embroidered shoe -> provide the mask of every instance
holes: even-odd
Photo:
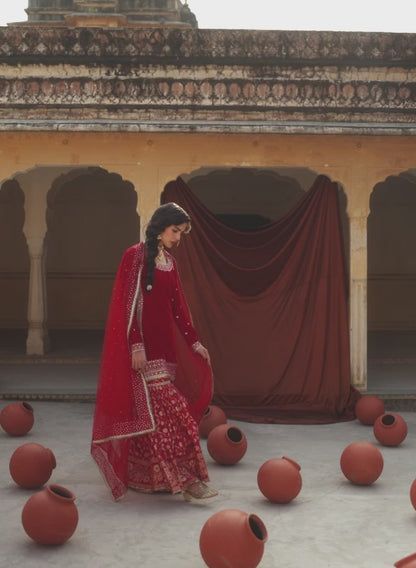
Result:
[[[218,491],[211,488],[202,481],[196,481],[189,484],[186,488],[183,494],[185,500],[189,501],[193,499],[205,499],[212,498],[218,495]]]

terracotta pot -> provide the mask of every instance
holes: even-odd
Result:
[[[48,485],[45,489],[33,495],[26,503],[22,512],[22,523],[27,535],[40,544],[51,545],[60,544],[66,541],[73,535],[78,523],[78,511],[74,502],[75,498],[72,492],[65,488],[57,485]]]
[[[385,413],[377,418],[374,424],[374,434],[376,438],[382,445],[389,446],[396,446],[402,443],[405,438],[406,438],[408,430],[406,422],[400,415],[393,413]]]
[[[207,442],[207,449],[212,458],[218,463],[224,465],[231,465],[237,463],[245,455],[247,448],[247,441],[243,432],[235,426],[228,424],[223,424],[215,427],[209,434]]]
[[[376,481],[382,472],[384,464],[383,456],[376,446],[368,442],[354,442],[345,448],[341,456],[340,464],[342,472],[348,480],[357,485],[369,485]]]
[[[12,455],[9,464],[9,468],[12,478],[19,486],[29,489],[40,488],[48,481],[56,464],[55,456],[51,450],[43,447],[42,445],[35,443],[27,443],[16,449]]]
[[[378,397],[374,395],[366,395],[361,397],[358,401],[355,406],[355,413],[357,418],[362,424],[367,425],[373,425],[376,419],[381,415],[385,413],[385,405],[383,400]]]
[[[277,503],[287,503],[294,499],[299,493],[302,487],[302,479],[300,473],[300,466],[294,461],[286,457],[278,458],[268,460],[262,465],[258,471],[257,479],[258,487],[265,497],[271,501]]]
[[[416,553],[414,553],[396,562],[394,565],[397,568],[416,568]]]
[[[410,499],[413,506],[416,510],[416,479],[415,479],[412,484],[410,490]]]
[[[0,414],[0,424],[6,433],[13,436],[22,436],[29,432],[33,426],[34,422],[34,415],[32,406],[26,402],[19,402],[15,403],[12,403],[3,408]]]
[[[209,568],[255,568],[260,562],[264,552],[264,545],[267,540],[267,530],[260,518],[255,515],[234,509],[218,511],[208,519],[202,529],[200,536],[200,549],[203,559]]]
[[[200,422],[199,427],[200,436],[203,438],[207,438],[212,429],[219,425],[227,423],[227,418],[225,412],[219,407],[214,405],[210,405],[205,412],[203,417]]]

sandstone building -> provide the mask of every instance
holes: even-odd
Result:
[[[279,217],[308,189],[317,174],[325,174],[339,184],[350,280],[350,310],[353,383],[364,392],[368,386],[367,335],[381,333],[411,341],[416,329],[416,255],[412,252],[416,237],[416,35],[385,33],[203,30],[197,28],[197,20],[186,4],[176,0],[30,0],[27,21],[0,28],[0,329],[27,330],[26,354],[42,355],[48,347],[50,332],[55,329],[103,329],[109,295],[121,252],[136,240],[159,201],[165,184],[180,175],[214,213],[241,227]]]

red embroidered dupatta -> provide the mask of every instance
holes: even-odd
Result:
[[[131,367],[131,357],[128,339],[128,334],[141,293],[140,279],[144,255],[144,244],[140,243],[129,248],[124,255],[117,273],[111,299],[102,354],[94,418],[91,453],[109,485],[115,499],[120,498],[128,489],[128,455],[130,438],[154,431],[155,423],[149,401],[146,382],[142,376]],[[175,384],[188,400],[191,414],[198,423],[212,397],[212,380],[210,367],[192,351],[181,337],[177,337],[178,368]]]

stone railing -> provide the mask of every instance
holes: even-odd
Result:
[[[35,56],[39,61],[43,58],[88,58],[161,58],[165,60],[190,60],[207,61],[218,64],[219,60],[233,60],[241,63],[257,65],[267,63],[276,64],[286,62],[315,62],[324,65],[335,62],[351,65],[398,65],[414,66],[416,55],[416,34],[339,32],[223,30],[185,30],[162,28],[136,28],[110,29],[20,26],[0,27],[0,59],[10,61],[10,57],[29,58]]]

